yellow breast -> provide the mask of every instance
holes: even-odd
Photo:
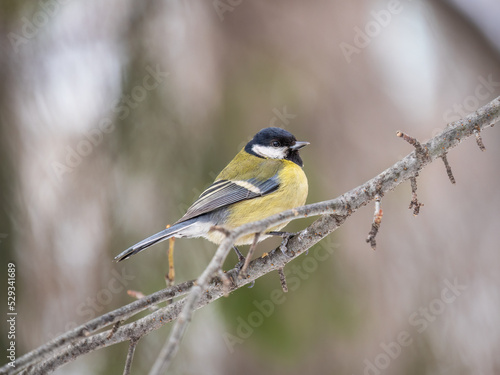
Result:
[[[308,185],[306,176],[301,167],[291,161],[285,160],[280,160],[283,164],[279,171],[279,175],[280,187],[275,191],[267,195],[236,203],[230,209],[230,213],[225,227],[230,230],[240,226],[244,224],[260,220],[273,215],[305,204],[308,193]],[[251,244],[255,235],[251,234],[240,238],[235,245]],[[213,242],[218,243],[223,239],[220,232],[210,232],[207,237]],[[268,229],[268,231],[277,231],[284,227],[288,222]],[[268,236],[260,236],[263,239]]]

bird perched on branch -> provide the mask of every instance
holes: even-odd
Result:
[[[215,180],[188,209],[185,215],[170,227],[139,242],[115,257],[117,261],[123,260],[155,244],[172,237],[181,238],[203,237],[217,244],[221,243],[225,236],[222,230],[213,230],[218,227],[229,231],[244,224],[260,220],[283,211],[303,205],[306,200],[308,192],[307,179],[302,169],[303,165],[299,150],[310,143],[300,142],[289,132],[280,128],[270,127],[260,130],[222,171]],[[260,236],[258,240],[262,240],[276,233],[288,223],[283,223],[271,228],[267,233]],[[238,239],[234,245],[252,244],[254,234],[249,234]],[[240,260],[244,259],[236,247],[234,248]]]

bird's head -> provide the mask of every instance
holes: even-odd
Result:
[[[297,141],[294,135],[283,129],[275,127],[269,127],[263,129],[257,133],[249,143],[245,147],[245,151],[253,155],[264,158],[289,160],[297,164],[302,167],[303,163],[300,157],[299,152],[300,149],[309,144],[309,142],[305,142]]]

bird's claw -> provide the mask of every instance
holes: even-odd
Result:
[[[282,237],[282,241],[279,247],[282,253],[287,256],[290,257],[294,257],[296,253],[292,251],[288,251],[287,246],[290,239],[291,238],[296,235],[296,233],[286,232],[281,232],[271,231],[266,234]]]

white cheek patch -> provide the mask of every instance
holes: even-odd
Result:
[[[266,158],[277,159],[284,159],[286,156],[287,147],[278,147],[264,146],[256,144],[252,146],[252,151],[256,153],[258,155]]]

